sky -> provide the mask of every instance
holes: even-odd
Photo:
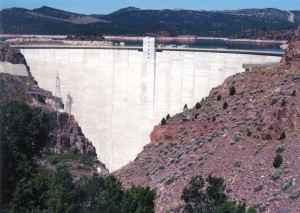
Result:
[[[63,10],[84,14],[108,14],[121,8],[132,6],[144,9],[175,9],[180,8],[196,10],[222,10],[233,9],[256,8],[276,8],[284,10],[300,10],[300,0],[0,0],[0,9],[15,7],[20,7],[30,9],[38,8],[42,6],[48,6]]]

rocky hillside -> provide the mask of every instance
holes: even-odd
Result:
[[[37,107],[41,110],[41,114],[45,114],[49,121],[50,127],[46,151],[42,159],[37,159],[37,162],[52,169],[58,162],[65,162],[74,176],[89,176],[97,172],[97,166],[104,174],[108,173],[105,165],[98,161],[95,148],[92,144],[84,135],[80,127],[72,115],[62,111],[63,104],[58,97],[53,96],[51,92],[39,88],[36,81],[32,78],[7,74],[5,73],[0,73],[0,104],[2,105],[11,101],[23,101],[32,107]],[[0,56],[0,61],[7,61],[16,64],[26,64],[28,73],[30,74],[30,70],[23,55],[16,49],[6,46],[1,47]]]
[[[151,35],[165,35],[169,36],[188,35],[218,37],[244,38],[255,39],[273,39],[284,40],[292,38],[292,34],[288,33],[283,33],[283,31],[289,32],[296,29],[300,22],[300,11],[285,11],[272,8],[225,11],[215,11],[195,10],[179,9],[171,10],[167,9],[159,10],[144,10],[133,7],[124,8],[106,15],[86,15],[78,14],[47,7],[42,7],[37,9],[31,10],[20,8],[3,9],[0,13],[2,19],[1,26],[2,33],[7,34],[62,34],[87,33],[97,33],[105,35],[134,35],[138,36]]]
[[[45,6],[29,11],[26,12],[27,15],[37,19],[47,19],[52,21],[61,22],[68,22],[74,24],[87,24],[100,22],[104,22],[106,21],[97,18],[86,15],[78,14],[61,10]]]
[[[280,68],[284,69],[297,70],[299,71],[300,69],[300,26],[299,26],[295,36],[288,42],[286,51],[279,65]]]
[[[227,182],[227,193],[233,200],[246,202],[249,206],[254,206],[261,212],[300,212],[300,175],[299,171],[300,159],[300,84],[298,73],[294,71],[282,71],[278,69],[258,69],[238,74],[226,79],[222,85],[212,89],[208,96],[190,109],[175,115],[166,120],[166,125],[156,125],[151,135],[151,141],[137,157],[133,162],[116,172],[116,176],[127,187],[133,184],[149,185],[157,190],[156,207],[156,212],[162,212],[180,206],[180,197],[182,190],[187,184],[191,177],[198,175],[205,176],[209,174],[225,178]],[[283,160],[282,165],[274,165],[274,160],[277,154],[281,155]]]

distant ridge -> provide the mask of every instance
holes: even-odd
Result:
[[[152,35],[156,36],[163,35],[173,36],[186,35],[217,37],[246,38],[253,39],[269,39],[286,40],[291,38],[300,22],[300,11],[285,11],[273,8],[213,11],[182,9],[145,10],[134,7],[123,8],[107,15],[96,14],[90,15],[86,15],[69,12],[53,8],[44,5],[43,7],[31,10],[20,8],[3,9],[0,13],[1,21],[1,33],[8,34],[64,34],[87,33],[98,33],[106,35],[132,35],[137,36]]]

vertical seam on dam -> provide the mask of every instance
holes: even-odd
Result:
[[[113,120],[114,112],[113,114],[115,106],[114,105],[114,98],[115,100],[114,96],[115,82],[115,56],[116,52],[113,52],[113,60],[112,58],[113,63],[112,80],[112,93],[111,91],[112,97],[110,98],[112,98],[111,115],[111,122],[110,129],[111,135],[112,137],[114,133],[113,128]],[[115,144],[112,144],[111,148],[112,150],[111,149],[112,155],[113,155],[115,148]],[[113,163],[114,165],[114,159],[112,158],[110,160],[112,165]]]
[[[196,68],[195,63],[196,65],[195,55],[193,59],[193,65],[194,63],[193,68],[193,81],[192,92],[192,96],[193,100],[195,97],[194,93],[196,92],[194,92],[195,86],[195,66]],[[196,54],[195,52],[194,54]]]

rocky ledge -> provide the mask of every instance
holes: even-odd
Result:
[[[23,64],[27,66],[26,60],[25,59],[23,55],[20,51],[20,50],[15,48],[11,48],[11,47],[7,45],[1,44],[0,47],[0,62],[4,62],[5,61],[9,62],[13,64]]]

